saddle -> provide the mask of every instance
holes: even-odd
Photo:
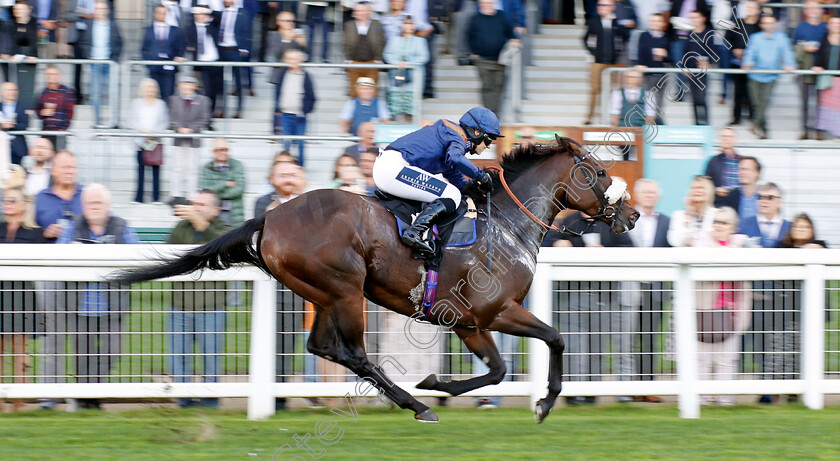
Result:
[[[414,250],[413,255],[416,259],[422,259],[427,270],[438,270],[442,256],[443,247],[458,247],[472,245],[476,240],[476,220],[477,214],[475,205],[471,198],[462,200],[455,212],[447,216],[430,228],[426,237],[432,242],[435,249],[434,256],[429,256]],[[394,215],[397,222],[398,236],[402,236],[403,232],[408,228],[416,217],[422,210],[425,204],[417,201],[408,200],[391,195],[377,188],[375,194],[385,208]]]

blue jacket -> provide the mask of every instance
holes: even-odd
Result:
[[[483,172],[465,156],[470,147],[470,142],[456,123],[449,122],[452,126],[457,127],[458,131],[454,130],[445,124],[442,119],[433,124],[401,137],[389,145],[386,150],[394,150],[399,151],[407,162],[432,174],[441,174],[451,183],[459,188],[467,184],[464,175],[475,179]]]
[[[308,114],[313,111],[316,100],[314,89],[314,85],[310,74],[304,70],[303,95],[302,108],[304,114]],[[274,108],[275,112],[279,112],[280,91],[282,87],[282,83],[287,72],[288,68],[282,68],[276,75],[276,81],[270,82],[276,85],[275,92],[275,99]]]
[[[771,239],[762,235],[760,229],[756,215],[741,220],[740,228],[738,233],[747,235],[749,237],[761,237],[760,243],[763,248],[775,248],[779,240],[785,236],[791,230],[791,222],[783,219],[780,231],[777,238]]]
[[[45,229],[50,225],[56,223],[67,214],[75,217],[81,215],[82,211],[81,204],[81,198],[82,186],[77,184],[74,196],[70,201],[66,201],[55,195],[51,187],[47,187],[38,194],[35,201],[36,222],[41,228]]]

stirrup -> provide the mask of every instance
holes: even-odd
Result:
[[[434,242],[428,242],[422,239],[422,237],[415,231],[408,229],[401,237],[402,242],[409,247],[418,251],[424,254],[433,255],[435,254]]]

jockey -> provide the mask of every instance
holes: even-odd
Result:
[[[492,188],[490,176],[466,158],[466,153],[479,154],[500,136],[500,122],[493,112],[483,107],[474,107],[461,117],[458,125],[448,120],[443,119],[404,136],[391,143],[379,156],[373,167],[373,179],[378,188],[394,196],[428,203],[409,229],[402,234],[402,241],[410,247],[428,253],[434,253],[432,246],[423,239],[423,235],[438,218],[455,211],[461,200],[460,188],[468,184],[463,175],[475,179],[481,191],[488,191]]]

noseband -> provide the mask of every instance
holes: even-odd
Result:
[[[575,222],[583,221],[587,223],[583,230],[579,232],[572,231],[565,225],[558,226],[546,224],[526,208],[510,189],[504,177],[504,169],[497,167],[488,167],[489,170],[498,172],[501,183],[509,196],[528,217],[541,226],[546,229],[579,237],[588,231],[598,218],[602,217],[612,220],[611,226],[618,220],[618,211],[630,197],[626,190],[626,183],[615,182],[604,192],[596,179],[592,177],[592,172],[586,167],[582,167],[583,172],[590,189],[600,201],[600,206],[597,214],[588,218],[583,218]],[[572,153],[576,165],[584,162],[592,154],[589,153],[581,157]],[[603,170],[595,174],[602,174]],[[623,188],[618,185],[623,184]]]

